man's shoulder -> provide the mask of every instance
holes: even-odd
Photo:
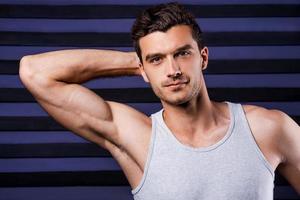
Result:
[[[110,101],[105,101],[109,104],[112,111],[113,120],[118,123],[121,124],[131,127],[132,127],[135,125],[142,125],[146,126],[151,127],[151,119],[144,113],[139,110],[138,109],[126,104]]]
[[[290,120],[290,118],[287,114],[280,110],[276,109],[269,109],[264,107],[253,105],[242,105],[246,115],[247,119],[252,126],[253,127],[257,129],[261,129],[261,131],[268,132],[281,132],[286,122]]]
[[[283,111],[276,109],[269,109],[261,106],[245,104],[243,105],[242,105],[244,110],[245,110],[246,115],[253,117],[254,117],[267,120],[276,121],[281,120],[287,116]]]
[[[290,141],[290,128],[292,123],[294,123],[292,119],[288,115],[281,111],[276,109],[270,109],[258,106],[252,105],[243,105],[244,110],[252,133],[256,141],[263,153],[274,168],[275,169],[278,165],[280,163],[284,160],[285,154],[283,149],[287,149],[287,143],[283,143],[282,141]]]

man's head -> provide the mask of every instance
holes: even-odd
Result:
[[[135,42],[136,50],[141,62],[140,66],[141,74],[146,82],[150,83],[154,92],[161,100],[164,105],[181,105],[199,97],[201,90],[205,89],[205,84],[203,79],[202,70],[206,68],[208,61],[208,50],[202,43],[201,31],[192,15],[185,11],[183,7],[175,3],[171,3],[154,7],[147,10],[138,18],[133,27],[133,38]]]
[[[133,25],[131,34],[132,36],[133,44],[137,54],[142,64],[143,62],[141,54],[141,50],[139,40],[143,37],[147,35],[156,31],[166,32],[168,30],[172,27],[178,25],[188,25],[191,29],[193,38],[197,43],[200,50],[204,47],[202,36],[202,32],[195,19],[193,15],[185,10],[185,8],[177,3],[170,3],[166,4],[161,4],[150,8],[143,11],[139,17],[138,17]]]

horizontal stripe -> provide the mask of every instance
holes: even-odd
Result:
[[[141,76],[124,76],[122,77],[117,77],[107,78],[95,79],[83,84],[86,87],[95,89],[98,88],[107,88],[105,89],[112,88],[146,88],[151,87],[146,83]],[[19,75],[0,75],[0,87],[3,88],[24,88],[24,86],[21,81],[19,77]],[[291,75],[292,77],[296,75]]]
[[[234,47],[209,47],[210,55],[210,59],[224,59],[228,60],[237,59],[300,59],[300,46],[236,46]],[[19,59],[23,56],[31,54],[35,54],[40,53],[57,50],[70,49],[77,49],[80,47],[50,47],[28,46],[0,46],[0,60],[10,60]],[[133,51],[133,48],[125,47],[108,48],[106,47],[98,47],[92,49],[111,49],[123,51]]]
[[[215,59],[253,59],[251,58],[260,59],[272,59],[270,58],[279,59],[289,59],[300,58],[300,46],[261,46],[257,47],[245,46],[244,47],[240,46],[241,47],[209,47],[210,51],[210,58]]]
[[[208,68],[204,72],[203,70],[204,74],[256,74],[261,73],[259,74],[284,73],[300,73],[300,59],[285,59],[263,60],[257,60],[209,60]],[[5,74],[12,75],[19,74],[19,60],[0,60],[0,75]],[[128,79],[123,77],[122,79]]]
[[[289,186],[278,186],[280,187],[275,187],[274,190],[274,198],[277,199],[287,200],[290,199],[295,199],[293,200],[299,199],[299,193],[298,195],[296,191],[293,187]]]
[[[75,20],[61,19],[22,19],[0,18],[0,31],[27,32],[98,32],[130,32],[134,19],[89,19],[83,20],[79,19]],[[262,18],[256,17],[258,18],[210,18],[196,19],[201,28],[205,32],[233,32],[235,31],[246,32],[280,31],[285,32],[300,31],[300,18]]]
[[[80,200],[100,200],[98,199],[105,200],[132,200],[131,188],[128,186],[85,186],[63,187],[40,187],[24,187],[14,188],[10,187],[6,188],[0,188],[0,200],[22,200],[20,199],[27,200],[41,200],[39,199],[48,200],[61,200],[65,199]]]
[[[104,149],[94,144],[90,143],[61,143],[51,144],[47,143],[41,144],[0,144],[0,158],[51,158],[74,157],[111,157],[111,154]]]
[[[66,129],[61,126],[52,119],[48,117],[0,117],[0,131],[65,131]],[[300,116],[290,116],[297,122],[299,126],[300,124]]]
[[[32,103],[0,103],[0,116],[48,116],[48,115],[38,104]],[[129,104],[126,104],[147,115],[149,115],[161,109],[161,104],[159,103],[133,103]]]
[[[36,103],[0,103],[0,116],[10,116],[8,117],[15,116],[48,116],[48,114]],[[289,114],[290,115],[300,115],[300,102],[250,102],[249,104],[261,106],[266,107],[270,109],[279,109]],[[137,103],[133,104],[126,104],[140,111],[149,116],[150,114],[154,113],[162,108],[161,104],[159,103]],[[2,142],[0,138],[0,143]]]
[[[149,1],[131,0],[100,0],[102,1],[96,0],[72,0],[71,4],[70,1],[66,0],[42,0],[44,1],[36,0],[1,0],[2,5],[3,4],[20,4],[25,5],[29,4],[29,5],[33,4],[42,5],[70,5],[68,4],[77,5],[112,5],[132,5],[130,4],[137,5],[146,5],[150,3],[153,4],[166,3],[166,1],[164,0],[153,0]],[[202,5],[209,4],[207,5],[216,4],[222,4],[220,5],[227,4],[299,4],[299,0],[284,0],[286,1],[278,0],[225,0],[227,1],[221,0],[200,0],[202,1],[196,0],[179,0],[178,2],[186,4],[198,5]]]
[[[288,114],[289,115],[300,115],[300,102],[242,102],[243,106],[245,104],[255,105],[267,108],[268,109],[273,109],[280,110]]]
[[[262,73],[260,74],[269,73],[299,73],[300,71],[300,60],[296,59],[285,59],[263,60],[258,60],[255,59],[251,60],[209,60],[209,64],[207,69],[203,73],[210,74],[255,74]]]
[[[79,49],[79,47],[49,47],[31,46],[0,46],[0,53],[1,51],[0,58],[2,60],[8,60],[21,59],[23,56],[28,55],[53,51],[69,49]],[[133,51],[133,48],[129,47],[123,47],[111,48],[103,47],[100,47],[92,49],[110,49],[128,52],[129,51]]]
[[[262,74],[250,75],[208,75],[204,76],[206,83],[207,87],[212,88],[234,88],[238,87],[241,88],[264,87],[276,87],[280,88],[291,87],[300,87],[300,73],[298,74],[268,74],[260,75]]]
[[[121,170],[119,166],[116,161],[112,158],[34,158],[36,159],[29,158],[24,159],[0,159],[0,173],[27,172],[43,172],[62,171],[60,172],[67,171],[91,171],[112,170],[114,171]]]
[[[300,87],[300,73],[298,74],[262,74],[250,75],[244,74],[234,75],[230,74],[224,75],[208,75],[210,74],[204,76],[206,83],[207,87],[229,88],[233,88],[240,87],[238,88],[265,87],[278,87],[282,88],[291,87]],[[141,76],[137,76],[133,77],[127,77],[107,78],[95,79],[88,82],[83,85],[89,88],[95,89],[120,88],[146,88],[150,87],[149,84],[145,83]],[[18,75],[0,75],[0,87],[3,88],[24,88],[24,87],[20,80]]]
[[[0,173],[0,179],[5,181],[0,181],[0,187],[33,187],[40,186],[38,187],[53,186],[128,186],[128,183],[124,175],[121,171],[88,171],[84,172],[43,172],[21,173]],[[275,184],[279,186],[284,185],[289,185],[278,173],[275,177]]]
[[[0,180],[7,180],[0,182],[0,187],[27,187],[38,186],[42,187],[47,186],[108,186],[128,186],[128,183],[122,171],[95,171],[97,172],[89,171],[85,172],[46,172],[24,173],[0,173]]]
[[[57,123],[51,118],[45,117],[0,117],[0,131],[65,131],[67,130]]]
[[[219,101],[223,101],[225,100],[235,102],[243,102],[250,101],[248,102],[259,101],[265,102],[268,101],[292,101],[290,102],[300,101],[300,88],[208,88],[208,92],[212,100]],[[132,88],[127,89],[93,89],[94,92],[106,100],[116,101],[122,103],[155,103],[160,102],[153,92],[151,88]],[[0,102],[35,102],[35,100],[32,96],[28,91],[24,89],[12,88],[0,88]]]
[[[39,5],[0,5],[0,18],[48,18],[57,19],[61,18],[70,19],[96,19],[100,18],[104,19],[117,18],[134,18],[144,9],[150,7],[147,5],[125,5],[121,6],[117,5],[63,5],[59,6]],[[300,16],[299,10],[300,6],[298,3],[294,5],[186,5],[185,7],[193,13],[197,17],[272,17],[293,17]]]
[[[132,45],[131,37],[129,33],[49,33],[27,32],[0,32],[0,45],[9,45],[32,46],[66,46],[89,47],[96,47],[100,46],[107,47],[119,47],[117,46],[131,47]],[[209,32],[204,34],[204,41],[209,46],[245,46],[288,45],[300,45],[300,32]]]
[[[76,186],[74,187],[16,187],[18,188],[12,187],[0,188],[0,200],[4,200],[13,199],[18,200],[22,199],[39,200],[41,199],[46,200],[58,200],[65,199],[80,200],[84,199],[89,200],[99,200],[99,196],[103,200],[132,200],[131,187],[127,186],[91,186]],[[293,188],[289,186],[275,186],[274,191],[274,200],[288,200],[299,199],[299,197]]]
[[[59,143],[89,143],[88,141],[76,135],[70,131],[0,131],[0,144],[36,144],[40,143],[44,144]]]

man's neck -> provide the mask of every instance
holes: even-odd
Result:
[[[173,105],[164,104],[164,110],[163,114],[164,120],[167,125],[172,131],[172,132],[183,136],[191,139],[191,140],[195,137],[200,134],[204,136],[209,133],[208,130],[210,130],[217,126],[218,122],[217,115],[217,111],[216,107],[213,102],[209,99],[208,95],[203,95],[203,93],[201,97],[197,97],[184,105],[175,106]]]
[[[230,122],[229,118],[229,114],[225,111],[228,109],[223,106],[219,103],[213,102],[209,99],[208,94],[206,95],[202,93],[202,95],[184,105],[175,106],[163,104],[164,108],[163,117],[166,124],[175,136],[179,139],[184,143],[188,143],[194,146],[207,146],[222,138],[225,132],[224,130]]]

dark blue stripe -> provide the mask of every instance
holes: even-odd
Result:
[[[76,20],[58,19],[18,19],[0,18],[0,31],[32,32],[130,32],[134,19],[85,19],[87,20],[80,19]],[[300,31],[300,17],[281,18],[275,17],[273,18],[210,18],[196,19],[204,32],[212,32],[235,31]]]
[[[0,144],[35,144],[44,143],[42,144],[49,143],[90,143],[90,142],[78,136],[70,131],[0,131]]]
[[[210,59],[300,59],[300,46],[237,46],[235,47],[209,47],[210,53]],[[80,49],[77,47],[50,47],[28,46],[0,46],[0,53],[1,51],[0,58],[2,60],[8,60],[19,59],[23,56],[27,55],[40,53],[57,50],[70,49]],[[133,51],[133,48],[125,47],[111,48],[99,47],[94,49],[111,49],[125,51]]]
[[[132,200],[131,188],[128,186],[84,186],[64,187],[23,187],[17,188],[13,187],[7,188],[0,188],[0,200],[42,200],[40,199],[47,200],[65,200],[69,199],[76,200]]]
[[[38,104],[34,103],[0,103],[0,116],[48,116],[48,115]],[[161,109],[161,104],[159,103],[130,103],[128,105],[148,115],[157,111]]]
[[[254,87],[300,87],[300,74],[255,74],[250,75],[244,74],[232,75],[229,74],[225,75],[204,75],[208,87],[234,88],[239,87],[239,88]],[[146,88],[151,87],[143,81],[142,77],[136,77],[124,77],[112,78],[96,79],[84,84],[86,86],[93,89],[104,88]],[[3,88],[24,88],[24,87],[20,80],[18,75],[0,75],[0,87]]]
[[[110,170],[114,170],[116,171],[121,170],[119,166],[116,161],[112,158],[33,158],[35,159],[27,158],[23,159],[0,159],[0,172],[4,173],[15,172],[36,172],[67,171],[91,171]]]

